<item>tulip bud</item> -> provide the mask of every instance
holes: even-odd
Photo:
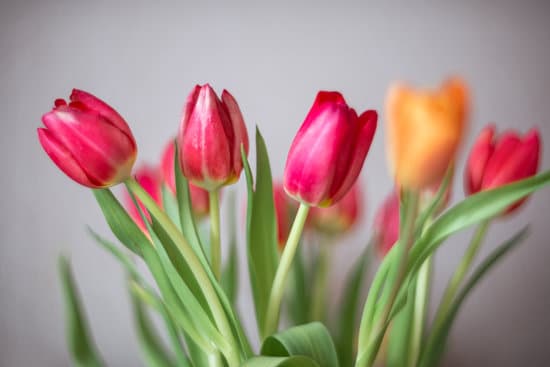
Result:
[[[465,129],[467,112],[468,96],[465,84],[458,78],[447,80],[438,91],[428,91],[416,90],[401,84],[393,86],[390,90],[387,101],[387,148],[390,167],[398,185],[415,190],[422,190],[441,181],[447,169],[454,159]]]
[[[277,183],[273,185],[273,195],[277,227],[277,237],[279,248],[283,248],[287,240],[290,231],[292,218],[294,217],[297,208],[285,192],[282,184]]]
[[[37,129],[39,140],[44,150],[52,160],[65,174],[78,183],[91,188],[105,188],[121,182],[128,178],[136,157],[137,149],[133,135],[124,119],[113,109],[104,102],[89,93],[74,89],[71,94],[69,105],[63,99],[56,99],[54,109],[42,116],[42,121],[46,127]]]
[[[325,207],[334,204],[344,196],[352,186],[358,177],[371,144],[377,126],[377,112],[369,109],[358,116],[354,109],[349,107],[340,93],[320,91],[306,118],[295,137],[288,154],[284,175],[284,186],[287,193],[296,199],[309,205]]]
[[[496,188],[534,175],[538,172],[541,144],[538,129],[532,129],[522,137],[516,131],[509,131],[496,138],[494,125],[489,125],[482,131],[474,145],[467,161],[464,177],[465,191],[468,195],[481,191]],[[526,199],[522,199],[508,208],[508,213],[520,206]]]
[[[159,206],[162,206],[160,173],[157,169],[147,165],[142,165],[134,174],[135,179],[154,200]],[[147,232],[146,226],[142,219],[140,212],[134,203],[129,193],[125,190],[124,200],[128,213],[142,231]],[[137,199],[136,199],[141,210],[150,223],[151,220],[149,214],[144,205]]]
[[[224,185],[228,185],[237,181],[242,170],[242,163],[240,150],[242,145],[248,154],[248,135],[240,109],[236,101],[230,93],[224,90],[220,100],[211,87],[207,84],[203,86],[197,85],[187,99],[177,139],[180,149],[179,156],[183,174],[194,184],[210,191],[215,190]]]
[[[322,233],[330,235],[342,234],[350,230],[357,222],[361,211],[362,197],[358,182],[356,182],[343,198],[334,205],[327,208],[319,208],[315,207],[310,210],[310,217],[311,223],[316,230]]]
[[[175,195],[176,191],[175,173],[174,168],[175,143],[171,140],[167,145],[162,155],[161,170],[162,181],[166,184],[170,191]],[[209,200],[208,191],[189,183],[189,187],[190,199],[193,212],[197,218],[202,218],[209,214]]]
[[[377,211],[374,222],[374,243],[379,253],[383,256],[389,252],[390,250],[397,241],[399,237],[400,217],[400,206],[399,195],[397,191],[394,189],[384,201]]]

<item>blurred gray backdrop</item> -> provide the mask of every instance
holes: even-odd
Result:
[[[66,98],[74,86],[98,95],[117,108],[130,123],[139,144],[139,161],[156,162],[167,139],[176,132],[184,99],[195,83],[210,82],[218,90],[228,88],[238,99],[251,133],[258,124],[268,142],[275,177],[281,176],[289,144],[319,89],[340,90],[356,109],[377,108],[384,124],[383,102],[390,81],[407,80],[427,87],[438,83],[451,72],[464,76],[472,88],[473,111],[467,147],[484,124],[494,120],[500,128],[516,128],[523,131],[537,124],[546,142],[550,141],[550,4],[546,1],[460,1],[323,3],[290,1],[233,3],[128,1],[2,1],[0,5],[0,51],[1,155],[2,165],[0,271],[0,366],[70,366],[64,338],[63,312],[55,261],[60,252],[69,253],[99,348],[110,366],[140,366],[139,355],[133,330],[123,275],[117,263],[86,236],[85,223],[105,234],[110,234],[90,192],[67,179],[49,160],[38,144],[36,132],[41,117],[58,97]],[[444,366],[548,366],[550,358],[550,297],[549,190],[540,191],[518,215],[493,225],[483,255],[529,221],[533,230],[530,239],[491,273],[466,303],[453,330]],[[331,278],[333,288],[338,289],[352,257],[359,253],[369,233],[373,212],[392,185],[385,164],[383,129],[379,129],[361,176],[368,192],[368,213],[358,231],[333,251],[338,270]],[[434,297],[438,297],[472,233],[466,231],[455,237],[438,253]],[[253,315],[248,283],[241,284],[240,306],[243,315]],[[463,197],[460,173],[456,177],[454,199]],[[550,169],[550,149],[545,149],[542,166]],[[462,171],[465,152],[463,148],[459,166]],[[248,320],[247,328],[253,331],[253,320]],[[234,187],[242,193],[242,181]],[[242,277],[247,273],[242,261]]]

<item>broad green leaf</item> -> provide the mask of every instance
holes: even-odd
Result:
[[[283,357],[299,355],[309,357],[318,363],[319,367],[339,367],[338,359],[335,347],[331,337],[324,325],[318,322],[314,322],[307,324],[293,327],[282,332],[273,335],[267,338],[263,343],[261,350],[261,354],[267,356]]]
[[[154,329],[152,323],[147,314],[144,306],[138,297],[132,292],[130,292],[130,296],[134,315],[134,319],[141,348],[141,351],[148,367],[174,367],[175,363],[171,359],[166,349],[162,344],[158,335]]]
[[[441,324],[435,325],[426,343],[420,360],[419,367],[432,367],[437,365],[444,351],[449,333],[451,328],[460,308],[467,297],[487,272],[491,269],[512,249],[523,241],[528,236],[528,227],[524,227],[523,229],[491,253],[478,267],[456,297],[446,316]]]
[[[358,311],[364,301],[361,296],[365,278],[367,272],[372,258],[371,245],[370,243],[361,254],[351,270],[346,280],[343,296],[341,301],[337,323],[337,334],[336,343],[340,364],[342,366],[352,366],[355,352],[356,335],[358,326]]]
[[[104,365],[100,356],[89,333],[81,303],[73,276],[70,267],[68,259],[64,256],[60,256],[58,266],[65,302],[66,330],[70,352],[75,365],[79,367],[100,367]]]
[[[140,253],[140,247],[150,242],[147,238],[135,223],[113,194],[110,189],[96,189],[92,191],[102,211],[107,222],[113,233],[119,240],[124,245],[133,252],[139,255]]]
[[[178,203],[176,198],[172,192],[167,185],[163,184],[161,189],[162,191],[162,197],[163,209],[171,220],[177,225],[181,225],[181,221],[179,215],[179,208]]]
[[[262,356],[258,357],[254,357],[246,362],[242,367],[319,367],[320,365],[310,358],[303,356],[279,357],[269,357]]]
[[[300,325],[308,322],[308,311],[310,310],[311,292],[311,287],[309,286],[311,278],[305,263],[302,248],[302,246],[298,246],[295,258],[292,265],[288,290],[286,294],[286,300],[287,310],[293,326]]]
[[[409,289],[409,296],[406,303],[399,313],[396,314],[391,323],[391,327],[389,333],[389,339],[386,366],[389,367],[399,367],[406,366],[410,350],[410,339],[411,337],[415,303],[414,304],[415,291],[414,280]]]
[[[222,286],[231,304],[234,306],[236,301],[238,282],[238,265],[237,242],[236,229],[237,225],[236,220],[237,213],[235,192],[230,192],[228,199],[228,205],[227,216],[229,220],[229,256],[222,273],[222,278],[221,280]]]
[[[243,163],[247,180],[248,196],[247,225],[247,248],[249,271],[257,321],[260,333],[263,337],[268,300],[278,263],[276,228],[276,223],[274,207],[271,170],[266,146],[263,138],[258,129],[256,129],[256,181],[254,190],[251,171],[246,156],[242,154]]]

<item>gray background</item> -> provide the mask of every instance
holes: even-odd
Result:
[[[40,115],[50,108],[55,97],[66,97],[74,86],[93,92],[115,106],[129,120],[139,145],[139,160],[156,161],[166,140],[176,132],[184,99],[195,83],[211,82],[218,91],[226,87],[238,98],[250,131],[258,124],[268,141],[275,176],[281,176],[289,144],[319,88],[340,90],[356,109],[377,108],[384,121],[383,100],[389,83],[399,78],[423,85],[434,85],[451,72],[461,74],[470,82],[474,107],[467,147],[484,124],[495,120],[501,128],[512,127],[523,130],[537,124],[545,140],[550,142],[550,72],[550,7],[547,2],[520,1],[406,2],[320,4],[287,2],[218,4],[189,2],[161,3],[150,1],[3,1],[0,6],[0,94],[2,129],[0,150],[2,163],[1,187],[0,304],[0,366],[69,366],[63,333],[62,307],[55,264],[58,252],[70,253],[99,347],[111,366],[140,366],[122,275],[117,263],[85,235],[85,223],[108,235],[108,231],[90,192],[68,180],[51,163],[38,144],[35,130],[40,124]],[[548,224],[550,197],[547,189],[537,194],[519,215],[493,225],[484,255],[525,223],[531,222],[533,235],[481,284],[460,314],[445,361],[445,366],[546,366],[550,357],[550,308]],[[368,214],[358,232],[333,251],[338,270],[346,269],[350,258],[359,252],[369,233],[371,214],[392,185],[385,166],[383,129],[379,129],[362,174],[368,190]],[[437,255],[435,297],[439,294],[471,235],[467,231],[454,238]],[[244,283],[239,302],[244,315],[252,315],[248,286]],[[463,197],[460,175],[456,175],[455,199]],[[331,277],[333,287],[338,288],[344,274],[341,270]],[[550,151],[544,150],[543,167],[548,168]],[[464,150],[458,167],[463,167]],[[236,186],[242,194],[242,182]]]

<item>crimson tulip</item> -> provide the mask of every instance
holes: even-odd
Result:
[[[234,183],[239,177],[242,170],[242,163],[240,150],[242,145],[247,154],[249,146],[247,131],[240,109],[235,99],[228,91],[224,90],[220,100],[209,84],[201,86],[197,85],[190,94],[187,99],[177,139],[180,148],[179,157],[183,173],[192,183],[209,191],[213,191],[224,185]]]
[[[537,129],[533,129],[526,133],[523,137],[515,131],[508,131],[497,137],[495,135],[496,129],[494,125],[488,125],[480,134],[474,145],[467,161],[464,177],[465,192],[469,195],[477,192],[494,188],[535,175],[538,170],[541,151],[540,135]],[[510,206],[506,212],[510,212],[520,206],[525,199]]]
[[[127,123],[114,109],[98,98],[86,92],[74,89],[71,94],[69,103],[62,99],[57,99],[52,110],[42,116],[42,121],[46,127],[37,129],[39,140],[43,148],[50,158],[65,174],[78,183],[91,188],[105,188],[121,182],[129,177],[137,154],[137,146],[132,133]]]
[[[159,206],[162,206],[161,186],[160,173],[157,168],[147,165],[142,165],[134,172],[134,178],[153,199]],[[134,203],[129,193],[125,191],[124,199],[125,205],[130,216],[141,229],[146,233],[146,226],[142,219],[140,212]],[[150,217],[144,205],[138,200],[138,204],[141,211],[150,222]]]
[[[384,201],[377,211],[374,221],[374,243],[379,253],[383,256],[390,250],[397,241],[399,237],[400,217],[400,203],[398,191],[394,190],[385,199]]]
[[[161,174],[162,180],[173,194],[176,195],[176,187],[174,166],[175,144],[172,139],[167,145],[162,155],[161,166]],[[189,183],[189,190],[192,209],[196,217],[201,218],[206,216],[209,212],[209,202],[208,191]]]
[[[284,186],[287,193],[299,201],[312,206],[326,207],[336,203],[345,195],[355,182],[360,172],[369,149],[377,126],[377,113],[373,110],[367,110],[358,116],[354,109],[349,107],[340,93],[321,91],[317,96],[309,112],[292,143],[287,159],[284,175]]]

